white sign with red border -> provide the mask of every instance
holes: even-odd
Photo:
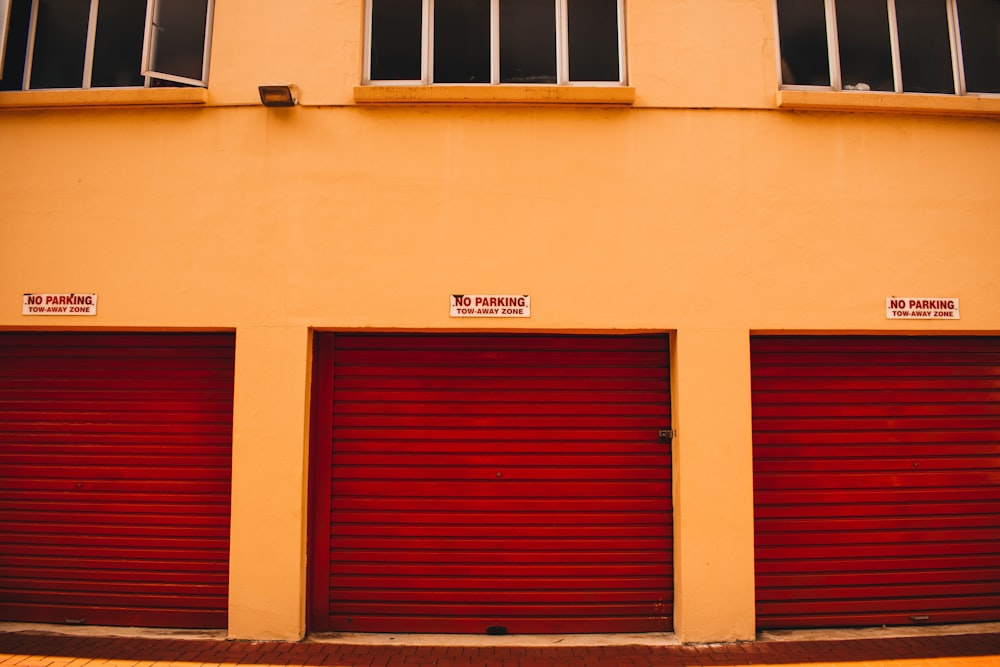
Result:
[[[450,316],[458,318],[464,317],[525,318],[530,317],[530,295],[496,295],[474,294],[452,294],[451,299],[451,305]]]
[[[66,316],[95,316],[97,312],[97,294],[75,294],[37,293],[37,294],[23,294],[22,315],[39,316],[61,315]]]
[[[959,298],[901,297],[886,297],[886,319],[949,319],[956,320],[960,319]]]

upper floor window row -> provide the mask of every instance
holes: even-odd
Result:
[[[206,86],[214,0],[0,0],[0,90],[57,89],[168,86]]]
[[[453,84],[559,84],[576,83],[623,84],[625,79],[623,0],[367,0],[365,83]]]
[[[776,0],[782,71],[782,84],[786,86],[818,86],[841,90],[955,94],[1000,93],[1000,0]]]

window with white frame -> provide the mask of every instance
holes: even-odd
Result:
[[[367,0],[365,83],[452,84],[624,84],[624,0]]]
[[[0,90],[115,88],[119,87],[206,86],[214,0],[0,0]]]
[[[781,80],[784,87],[824,87],[836,90],[950,94],[1000,93],[1000,0],[776,0],[781,62]]]

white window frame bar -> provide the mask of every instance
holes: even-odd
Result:
[[[91,0],[86,45],[82,83],[82,88],[87,89],[91,88],[92,80],[92,71],[94,60],[94,53],[96,41],[97,22],[100,0]]]
[[[490,85],[499,85],[501,78],[500,39],[500,0],[491,0],[490,13],[490,81]]]
[[[22,77],[22,90],[30,90],[30,78],[33,62],[38,15],[38,4],[39,0],[32,0],[29,22],[28,39],[25,58],[24,71]]]
[[[776,59],[775,63],[777,80],[780,88],[792,87],[784,81],[783,62],[783,56],[781,50],[781,32],[778,11],[778,0],[772,0],[772,16],[774,43]]]
[[[147,6],[145,30],[141,63],[141,74],[147,78],[147,86],[150,78],[154,78],[197,87],[207,87],[207,82],[212,40],[212,28],[214,24],[214,10],[215,0],[207,0],[207,7],[205,23],[205,37],[202,56],[202,70],[200,79],[195,79],[158,71],[152,68],[154,19],[157,3],[164,0],[147,0]]]
[[[557,0],[556,5],[556,33],[557,69],[557,84],[570,83],[569,43],[569,36],[568,21],[569,17],[568,6],[568,0]]]
[[[363,83],[369,83],[371,71],[371,43],[373,2],[369,1],[365,3],[364,28],[364,36],[365,44],[363,50]]]
[[[205,31],[204,46],[203,44],[202,75],[200,85],[207,88],[208,84],[208,76],[210,69],[210,62],[212,47],[212,41],[214,30],[214,18],[215,0],[208,0],[206,8]]]
[[[0,77],[3,77],[3,70],[6,51],[6,44],[10,19],[12,0],[0,0]]]
[[[903,92],[901,60],[898,25],[895,0],[886,0],[887,4],[887,10],[891,57],[893,72],[893,82],[894,92],[899,93]]]
[[[421,78],[417,80],[372,80],[371,46],[372,42],[374,0],[367,0],[364,21],[365,44],[362,64],[363,68],[362,82],[367,85],[433,85],[434,57],[433,47],[434,33],[434,0],[422,0],[421,51]],[[568,0],[553,0],[556,15],[556,62],[557,85],[598,85],[617,86],[626,84],[626,42],[624,0],[616,0],[618,43],[618,80],[594,82],[586,81],[569,81]],[[500,0],[490,0],[490,85],[501,85],[500,60]],[[143,63],[147,62],[148,54],[144,45]],[[471,86],[487,84],[441,84],[446,85],[466,85]],[[147,0],[151,8],[156,0]]]
[[[421,8],[421,77],[420,82],[425,83],[431,80],[433,71],[432,53],[433,33],[433,19],[434,5],[433,0],[423,0]]]
[[[965,73],[964,75],[964,58],[963,53],[957,0],[947,0],[947,9],[949,21],[949,29],[952,54],[953,71],[956,95],[968,95]]]
[[[840,51],[838,25],[836,13],[836,8],[834,0],[825,0],[825,4],[827,27],[828,59],[830,79],[832,89],[838,91],[842,91],[842,76],[839,53]]]
[[[626,18],[624,8],[625,0],[617,0],[618,30],[618,49],[619,79],[617,85],[628,85],[627,75],[629,70],[626,66],[626,35],[627,37],[625,22]],[[616,85],[614,82],[607,82],[611,85]]]
[[[153,10],[154,0],[147,0],[146,16],[144,28],[143,49],[140,64],[142,72],[148,83],[149,77],[145,71],[148,69],[147,64],[149,62],[151,46],[153,23]]]

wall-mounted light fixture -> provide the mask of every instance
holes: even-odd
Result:
[[[297,105],[297,100],[292,85],[262,85],[258,87],[261,103],[267,107],[290,107]]]

